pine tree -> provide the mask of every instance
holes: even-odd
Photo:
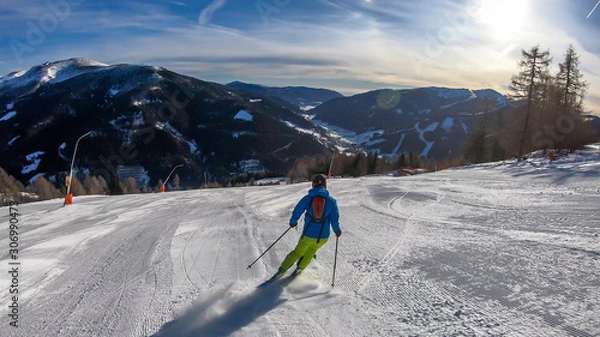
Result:
[[[539,108],[546,99],[547,81],[549,77],[549,67],[552,59],[548,50],[542,52],[537,44],[529,51],[522,50],[522,58],[518,63],[521,70],[518,74],[512,77],[510,87],[512,92],[511,97],[516,100],[525,100],[525,119],[519,145],[518,156],[519,160],[522,158],[525,147],[526,140],[529,133],[529,124],[533,109]]]
[[[88,175],[86,175],[84,179],[83,185],[85,188],[87,192],[87,194],[106,194],[108,191],[106,184],[106,183],[102,177],[102,176],[97,177]]]
[[[109,189],[108,184],[104,177],[101,175],[100,175],[96,177],[99,184],[102,189],[102,193],[100,194],[107,194],[109,193]]]
[[[481,128],[475,133],[470,135],[469,139],[465,147],[464,152],[464,156],[469,162],[474,163],[480,163],[485,162],[486,153],[485,140],[486,136],[485,129]]]
[[[173,177],[173,186],[175,190],[179,190],[180,188],[180,179],[177,173],[175,173]]]
[[[360,153],[357,153],[352,163],[352,170],[351,175],[355,177],[361,176],[365,174],[366,173],[366,169],[365,165],[366,161],[366,157],[364,153],[362,152],[358,152]]]
[[[399,159],[397,164],[397,168],[403,168],[403,167],[407,166],[407,161],[406,157],[404,153],[403,152]]]
[[[71,181],[71,193],[75,196],[85,195],[88,194],[85,187],[83,185],[79,179],[75,176],[74,175]]]
[[[583,113],[583,99],[589,85],[588,83],[582,80],[583,75],[579,69],[580,60],[571,44],[565,53],[565,58],[563,62],[559,64],[559,70],[556,79],[557,85],[560,91],[560,108],[562,113]]]
[[[368,163],[367,174],[372,174],[376,173],[378,165],[378,160],[379,158],[378,151],[375,151],[375,152],[369,160]]]
[[[31,185],[27,187],[27,191],[35,194],[38,196],[38,200],[46,200],[51,199],[58,198],[62,197],[62,193],[51,183],[43,176],[39,176]]]
[[[124,186],[123,191],[124,189],[124,193],[131,193],[129,194],[137,193],[141,193],[136,181],[133,177],[129,177],[125,179],[123,183]]]
[[[154,191],[156,192],[160,192],[161,190],[162,185],[164,184],[162,180],[163,179],[159,179],[156,186],[155,185]]]
[[[486,141],[488,134],[488,120],[489,116],[493,111],[495,104],[494,100],[489,97],[484,97],[481,102],[477,107],[474,116],[479,116],[480,118],[478,131],[470,136],[467,145],[464,150],[465,156],[470,162],[481,163],[488,161],[487,146]]]
[[[4,169],[0,168],[0,193],[3,193],[2,198],[12,200],[18,201],[22,201],[22,197],[20,193],[24,191],[24,187],[22,183],[21,183],[16,179],[12,176],[7,173]]]
[[[113,177],[108,184],[109,194],[114,195],[123,194],[124,192],[123,187],[122,187],[120,182],[117,177]]]

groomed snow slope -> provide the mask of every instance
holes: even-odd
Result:
[[[9,279],[6,271],[0,273],[1,336],[158,336],[162,337],[233,336],[600,336],[600,207],[600,152],[597,147],[550,163],[543,158],[523,163],[509,162],[481,165],[410,177],[376,177],[330,180],[329,189],[340,205],[343,234],[340,238],[335,287],[331,287],[335,239],[330,240],[303,274],[257,290],[256,286],[271,275],[301,234],[292,230],[249,270],[245,268],[285,231],[292,206],[309,188],[308,183],[285,186],[218,189],[136,195],[75,197],[72,206],[62,208],[62,199],[19,206],[20,238],[19,329],[8,325]],[[8,235],[5,229],[0,240],[2,251],[0,266],[8,271]],[[3,229],[7,227],[9,208],[0,208]]]

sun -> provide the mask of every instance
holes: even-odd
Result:
[[[481,0],[481,5],[478,17],[478,22],[490,28],[493,33],[500,37],[507,37],[509,36],[524,25],[526,20],[528,7],[526,0]]]

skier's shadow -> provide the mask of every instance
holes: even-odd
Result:
[[[291,282],[291,279],[284,279],[264,287],[258,288],[245,298],[237,299],[232,303],[223,307],[224,313],[208,319],[206,315],[214,310],[213,306],[221,306],[220,301],[227,297],[230,287],[222,290],[197,304],[191,308],[181,316],[165,324],[153,337],[175,337],[228,336],[248,325],[271,310],[285,302],[287,300],[279,298],[285,286]]]

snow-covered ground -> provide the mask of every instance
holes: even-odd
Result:
[[[522,163],[510,162],[488,164],[402,178],[380,177],[329,180],[329,189],[340,205],[343,234],[339,240],[335,287],[331,287],[335,245],[334,237],[318,253],[318,257],[300,276],[257,289],[257,285],[270,276],[298,239],[300,232],[290,231],[250,269],[246,267],[286,230],[291,208],[310,186],[306,183],[284,186],[236,188],[134,195],[75,197],[72,206],[62,207],[62,199],[18,206],[19,240],[18,269],[18,329],[10,326],[11,282],[9,259],[9,207],[0,208],[2,224],[0,275],[0,336],[155,336],[168,337],[219,336],[600,336],[600,151],[597,146],[579,154],[562,157],[551,163],[543,157]]]

